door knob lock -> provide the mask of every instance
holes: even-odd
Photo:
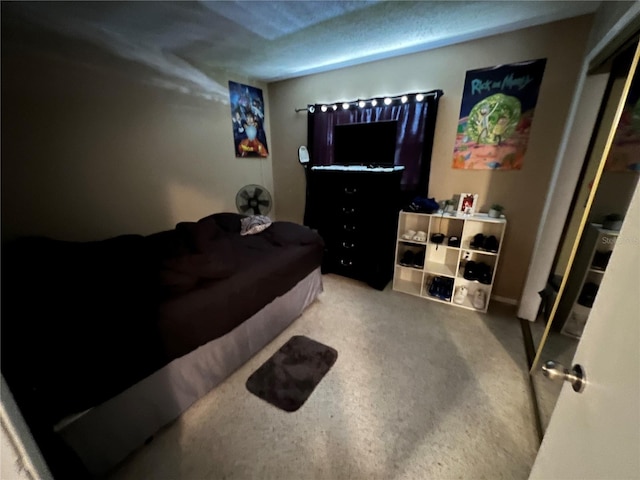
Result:
[[[553,381],[566,381],[572,384],[573,390],[579,393],[583,392],[586,386],[586,376],[582,368],[579,364],[574,365],[570,370],[565,367],[561,364],[554,361],[547,361],[542,367],[543,375]]]

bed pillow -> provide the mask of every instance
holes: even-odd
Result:
[[[251,235],[259,233],[263,231],[270,226],[271,226],[272,222],[270,218],[266,216],[260,215],[245,217],[241,221],[241,229],[240,234],[244,236],[245,235]]]

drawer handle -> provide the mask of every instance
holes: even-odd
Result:
[[[342,212],[346,214],[354,214],[355,212],[355,208],[352,208],[342,207]]]
[[[350,225],[344,224],[343,227],[344,230],[350,232],[352,232],[356,230],[356,226],[352,225]]]
[[[345,187],[344,190],[345,193],[351,195],[357,193],[357,188],[351,188]]]
[[[343,248],[348,249],[355,248],[355,244],[354,243],[342,242],[342,244]]]
[[[346,261],[348,260],[341,259],[340,262],[341,265],[347,267],[352,266],[353,262],[350,260]]]

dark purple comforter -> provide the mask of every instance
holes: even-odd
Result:
[[[285,293],[321,264],[323,246],[321,238],[306,227],[286,222],[277,222],[260,234],[245,237],[239,234],[239,216],[235,214],[216,214],[197,222],[180,224],[173,230],[148,236],[128,235],[98,242],[65,242],[42,238],[28,238],[2,248],[2,370],[21,407],[37,413],[41,421],[52,425],[66,415],[84,410],[107,400],[178,357],[228,332],[276,298]]]

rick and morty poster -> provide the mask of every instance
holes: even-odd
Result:
[[[539,90],[545,68],[546,58],[530,61],[469,71],[466,75],[456,139],[454,148],[453,169],[475,169],[516,170],[521,169],[527,146]]]

